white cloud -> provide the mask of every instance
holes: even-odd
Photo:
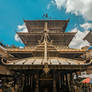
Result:
[[[74,15],[79,16],[81,16],[79,15],[84,16],[82,17],[86,20],[90,20],[91,22],[92,18],[92,0],[84,0],[86,1],[82,0],[53,0],[58,9],[66,8],[64,9],[66,9],[66,13],[76,14]],[[75,36],[69,45],[70,48],[75,48],[80,49],[85,46],[90,46],[90,44],[87,40],[83,40],[83,38],[90,32],[88,30],[92,29],[92,23],[89,23],[87,22],[83,24],[80,24],[80,27],[85,31],[81,32],[75,25],[75,28],[70,31],[73,32],[77,32]]]
[[[76,28],[75,28],[70,31],[72,32],[76,32],[80,31]]]
[[[17,26],[18,30],[18,32],[28,32],[27,28],[26,27],[24,23],[23,25],[19,25]],[[15,37],[14,37],[17,42],[22,42],[19,36],[17,35],[19,34],[15,34]]]
[[[54,0],[58,9],[61,9],[63,6],[65,8],[67,13],[72,13],[76,15],[82,15],[85,19],[90,20],[92,20],[92,0],[84,0],[86,1],[82,0]]]
[[[76,28],[75,28],[70,32],[77,32],[75,36],[70,43],[69,46],[71,48],[81,49],[81,48],[86,46],[90,46],[90,44],[87,40],[83,40],[83,39],[89,32],[90,31],[86,31],[82,32]]]
[[[19,32],[28,32],[27,28],[26,28],[25,24],[21,25],[18,25],[17,27]]]
[[[89,22],[82,24],[80,24],[80,28],[81,27],[85,30],[87,30],[92,29],[92,23],[87,23]]]
[[[56,4],[58,9],[62,8],[66,3],[67,0],[55,0]]]
[[[17,28],[19,29],[23,29],[25,27],[24,23],[23,25],[18,25]]]
[[[18,35],[19,34],[15,34],[15,40],[18,42],[22,41],[21,40]]]
[[[49,9],[51,5],[51,3],[50,3],[47,5],[47,9]]]
[[[54,0],[51,0],[49,4],[48,3],[47,8],[48,9],[52,6],[50,5],[55,5],[55,4]]]

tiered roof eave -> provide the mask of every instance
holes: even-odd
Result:
[[[52,28],[57,24],[60,30],[61,28],[62,23],[63,25],[63,30],[62,31],[64,32],[66,28],[69,21],[70,20],[24,20],[24,24],[25,23],[29,33],[32,29],[37,28],[39,27],[41,31],[42,30],[43,30],[44,23],[47,22],[48,22],[49,26],[50,24],[50,30]],[[52,27],[51,28],[51,26],[52,26]]]

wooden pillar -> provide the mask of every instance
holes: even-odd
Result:
[[[64,85],[66,85],[66,76],[64,72]]]
[[[56,80],[53,80],[53,92],[57,92],[56,89]]]
[[[61,88],[63,92],[64,82],[64,72],[62,72],[61,75]]]
[[[65,74],[66,80],[66,89],[68,92],[72,92],[70,90],[70,77],[69,73],[67,73]]]
[[[28,76],[28,84],[30,87],[30,73]]]
[[[64,87],[64,73],[62,73],[62,84]]]
[[[62,91],[66,90],[63,88],[65,87],[64,80],[64,71],[62,74]]]
[[[74,92],[74,79],[72,71],[70,74],[70,86],[71,90],[70,88],[71,92]]]
[[[29,75],[27,73],[27,86],[29,86]]]
[[[23,73],[22,78],[22,85],[21,83],[22,87],[22,92],[23,92],[23,90],[25,83],[25,75]]]
[[[19,92],[22,92],[23,90],[23,78],[22,77],[18,80],[20,80],[19,86],[20,88]]]
[[[53,78],[53,92],[57,92],[56,87],[56,78],[55,73],[54,71]]]
[[[70,83],[72,83],[73,78],[72,73],[71,71],[70,76]]]
[[[68,86],[69,92],[71,92],[70,81],[70,73],[67,74],[68,76],[67,75],[68,79]]]
[[[27,84],[26,82],[27,80],[26,75],[25,74],[24,86],[28,85]]]
[[[25,75],[23,73],[22,80],[22,84],[24,88],[25,82]]]
[[[61,72],[61,87],[62,89],[63,81],[63,77]]]
[[[61,76],[59,72],[59,87],[61,90]]]
[[[35,92],[39,92],[39,83],[38,74],[36,74],[35,77],[36,81],[35,79]]]
[[[31,77],[30,81],[31,89],[33,86],[33,76],[33,75],[29,77]]]
[[[68,83],[67,74],[65,74],[66,80],[66,86],[68,86]]]

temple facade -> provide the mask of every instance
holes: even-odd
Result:
[[[10,48],[11,47],[6,47],[0,46],[0,57],[1,63],[0,61],[3,70],[1,71],[6,71],[0,73],[2,75],[1,79],[3,80],[2,82],[2,86],[6,87],[7,85],[12,88],[12,92],[28,92],[26,91],[35,92],[76,92],[74,87],[73,86],[75,83],[74,78],[75,74],[77,78],[79,72],[86,71],[91,64],[92,61],[87,50],[88,49],[75,49],[69,48],[69,44],[73,38],[75,36],[76,32],[65,32],[65,30],[69,21],[70,20],[24,20],[25,24],[27,28],[28,32],[17,32],[22,42],[24,43],[25,47],[23,48],[14,47]],[[5,90],[5,88],[2,89]]]

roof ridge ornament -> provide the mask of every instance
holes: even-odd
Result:
[[[42,15],[42,17],[47,19],[48,17],[48,13],[46,13]]]

